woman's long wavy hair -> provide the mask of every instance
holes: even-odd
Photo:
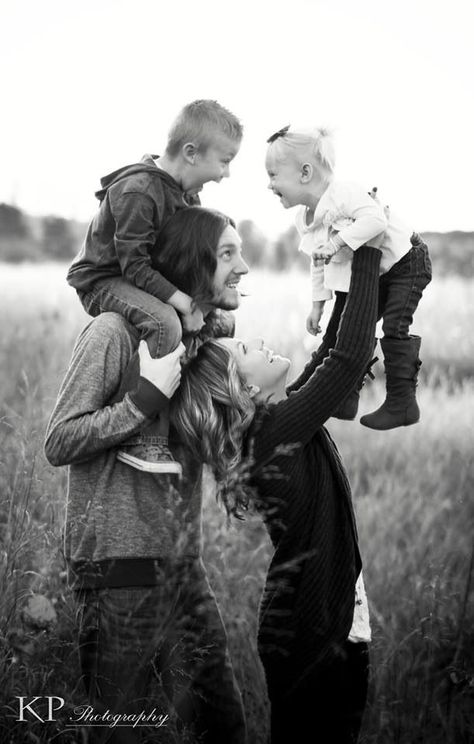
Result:
[[[153,268],[160,271],[169,281],[193,298],[195,302],[211,302],[214,295],[213,280],[217,265],[216,249],[223,232],[230,225],[235,228],[235,223],[231,218],[218,211],[196,206],[181,208],[166,221],[158,236],[156,250],[149,251]]]
[[[216,340],[210,339],[202,344],[194,357],[184,365],[180,385],[171,402],[171,420],[180,439],[195,457],[210,466],[214,474],[218,488],[218,496],[229,514],[239,517],[248,507],[248,495],[242,480],[242,450],[246,433],[255,416],[255,406],[246,383],[238,371],[234,358],[230,350]]]

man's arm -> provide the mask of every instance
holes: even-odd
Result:
[[[56,404],[47,428],[45,444],[45,455],[52,465],[59,466],[82,461],[93,457],[119,444],[138,431],[148,419],[153,418],[168,400],[149,380],[141,377],[136,389],[116,403],[108,404],[120,386],[121,379],[134,350],[134,344],[125,323],[117,314],[105,313],[94,320],[83,330],[75,346],[71,362],[60,390]]]

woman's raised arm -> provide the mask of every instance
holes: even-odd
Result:
[[[285,400],[270,407],[269,414],[261,423],[264,433],[260,431],[255,443],[260,455],[271,456],[271,452],[280,444],[295,443],[303,444],[311,439],[319,427],[323,425],[356,384],[371,358],[377,317],[380,251],[371,247],[362,246],[354,255],[350,288],[340,322],[335,345],[321,364],[318,352],[311,362],[313,370],[307,380]]]

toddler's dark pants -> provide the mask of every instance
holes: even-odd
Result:
[[[411,240],[412,248],[386,273],[381,275],[379,285],[379,303],[378,316],[383,318],[383,331],[384,337],[405,340],[410,338],[409,329],[413,321],[413,316],[421,298],[423,291],[431,280],[432,272],[428,248],[417,233],[413,233]]]

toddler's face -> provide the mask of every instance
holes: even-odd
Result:
[[[238,152],[240,147],[240,143],[230,139],[223,135],[218,135],[212,144],[203,152],[196,153],[192,172],[190,176],[192,182],[187,190],[196,193],[201,190],[202,186],[209,181],[214,181],[218,183],[224,178],[230,177],[230,164]]]
[[[278,196],[283,207],[287,209],[301,203],[302,194],[301,181],[301,171],[295,159],[289,156],[283,161],[276,159],[272,154],[271,146],[268,150],[265,165],[268,174],[269,180],[268,188],[277,196]]]

